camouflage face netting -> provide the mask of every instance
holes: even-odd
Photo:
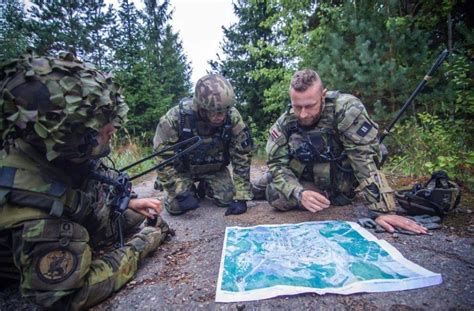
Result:
[[[0,65],[0,122],[1,144],[0,149],[10,146],[17,137],[45,151],[47,160],[51,161],[59,157],[72,158],[88,156],[91,151],[90,140],[106,123],[113,123],[117,128],[124,123],[128,108],[120,94],[118,85],[114,83],[111,76],[98,71],[93,65],[78,60],[71,53],[61,52],[58,57],[39,57],[35,55],[27,54],[17,59],[11,60]]]
[[[232,85],[223,76],[216,74],[211,74],[205,76],[198,80],[195,89],[195,93],[193,99],[194,104],[199,108],[212,112],[227,112],[235,103],[235,95]]]

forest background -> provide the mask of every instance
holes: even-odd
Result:
[[[238,108],[252,131],[258,154],[263,152],[269,127],[289,105],[288,84],[295,70],[308,67],[318,71],[328,89],[352,94],[360,98],[383,130],[424,76],[440,52],[447,48],[450,55],[385,142],[392,154],[385,168],[391,174],[416,177],[429,175],[433,170],[442,169],[470,190],[474,191],[474,70],[474,38],[473,23],[474,1],[464,0],[338,0],[299,0],[233,0],[233,7],[239,21],[224,29],[225,38],[221,43],[222,52],[209,62],[213,72],[220,72],[233,83],[239,102]],[[21,0],[2,0],[0,4],[0,59],[16,58],[30,48],[38,54],[55,54],[61,50],[67,50],[107,71],[112,70],[123,87],[123,93],[130,108],[128,122],[115,143],[118,151],[114,157],[117,166],[121,167],[151,152],[151,141],[158,119],[182,98],[192,95],[191,66],[183,50],[181,39],[171,26],[173,16],[169,0],[144,0],[143,8],[139,10],[131,0],[118,1],[118,6],[105,5],[104,0],[31,0],[27,9]]]

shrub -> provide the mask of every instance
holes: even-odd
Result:
[[[121,169],[151,154],[152,150],[152,146],[145,146],[143,142],[138,138],[133,138],[128,135],[124,136],[126,137],[115,138],[112,143],[113,147],[112,152],[105,163],[117,169]],[[134,167],[126,171],[131,177],[150,168],[157,163],[152,159],[151,159]]]
[[[442,120],[438,117],[427,113],[420,113],[418,115],[419,121],[412,119],[396,127],[391,140],[394,144],[395,154],[390,160],[386,168],[393,173],[400,173],[407,176],[416,177],[430,174],[436,170],[443,170],[447,172],[449,176],[464,184],[472,190],[474,185],[474,179],[473,175],[474,167],[474,152],[471,145],[465,143],[465,138],[468,137],[470,132],[473,127],[472,121],[464,120],[460,121]]]

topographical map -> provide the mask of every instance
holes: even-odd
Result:
[[[384,240],[379,240],[366,230],[355,223],[342,221],[326,221],[322,222],[308,222],[297,224],[271,225],[263,225],[252,227],[227,227],[221,261],[215,300],[221,302],[247,301],[308,292],[322,294],[329,293],[348,294],[360,292],[379,292],[411,289],[439,284],[443,281],[441,275],[427,270],[407,260],[392,246]]]

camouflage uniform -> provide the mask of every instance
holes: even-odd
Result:
[[[160,149],[195,136],[203,137],[203,144],[189,154],[158,171],[158,180],[166,191],[165,200],[165,207],[170,214],[177,215],[186,212],[180,204],[180,197],[190,195],[195,189],[195,182],[199,181],[201,188],[209,197],[213,198],[218,206],[227,206],[234,200],[248,201],[252,199],[251,185],[249,180],[252,143],[249,131],[237,109],[230,105],[221,110],[227,113],[224,123],[220,127],[211,126],[207,120],[203,120],[197,110],[204,105],[199,100],[206,101],[216,107],[207,108],[216,112],[220,102],[205,94],[184,99],[179,104],[171,109],[161,118],[156,130],[154,141],[154,149]],[[227,88],[231,88],[230,84],[224,87],[214,82],[213,86],[219,93],[228,92]],[[175,153],[170,152],[158,157],[159,163]],[[233,172],[233,177],[228,168],[228,164],[232,164]],[[196,89],[197,95],[200,85],[198,81]],[[222,95],[222,101],[225,100],[226,95]],[[229,96],[233,99],[233,90]],[[205,79],[212,76],[206,76],[199,81]],[[202,189],[204,184],[206,189]]]
[[[116,236],[117,228],[112,219],[110,205],[117,195],[116,188],[107,183],[91,179],[89,174],[93,172],[112,179],[117,178],[117,172],[106,167],[98,160],[92,160],[94,152],[86,137],[110,122],[118,126],[124,121],[127,109],[118,92],[117,86],[106,76],[95,70],[91,65],[78,61],[70,54],[61,54],[59,58],[39,57],[28,55],[2,65],[0,73],[1,97],[0,96],[2,147],[0,165],[0,259],[2,263],[0,278],[19,278],[21,292],[24,297],[41,306],[65,309],[82,309],[92,306],[105,299],[134,277],[140,260],[158,246],[164,239],[168,230],[166,223],[159,218],[157,227],[144,227],[123,247],[111,251],[101,256],[95,253],[98,247],[112,241]],[[131,210],[126,210],[124,229],[130,232],[136,231],[145,218]],[[78,164],[74,163],[69,159],[89,159]]]
[[[377,169],[374,160],[380,159],[380,148],[377,137],[378,125],[370,119],[362,103],[354,96],[337,92],[328,92],[324,103],[323,110],[317,124],[309,128],[304,128],[298,125],[296,117],[292,110],[287,111],[272,126],[266,148],[268,156],[268,164],[270,174],[265,175],[256,183],[256,187],[266,187],[266,198],[273,207],[280,210],[286,210],[297,208],[301,192],[305,189],[316,190],[328,196],[333,205],[340,205],[349,204],[354,197],[356,187],[362,187],[372,210],[387,212],[387,206],[394,206],[393,202],[386,204],[385,200],[390,200],[392,190],[388,186],[385,179]],[[367,186],[376,183],[379,193],[375,193]]]

